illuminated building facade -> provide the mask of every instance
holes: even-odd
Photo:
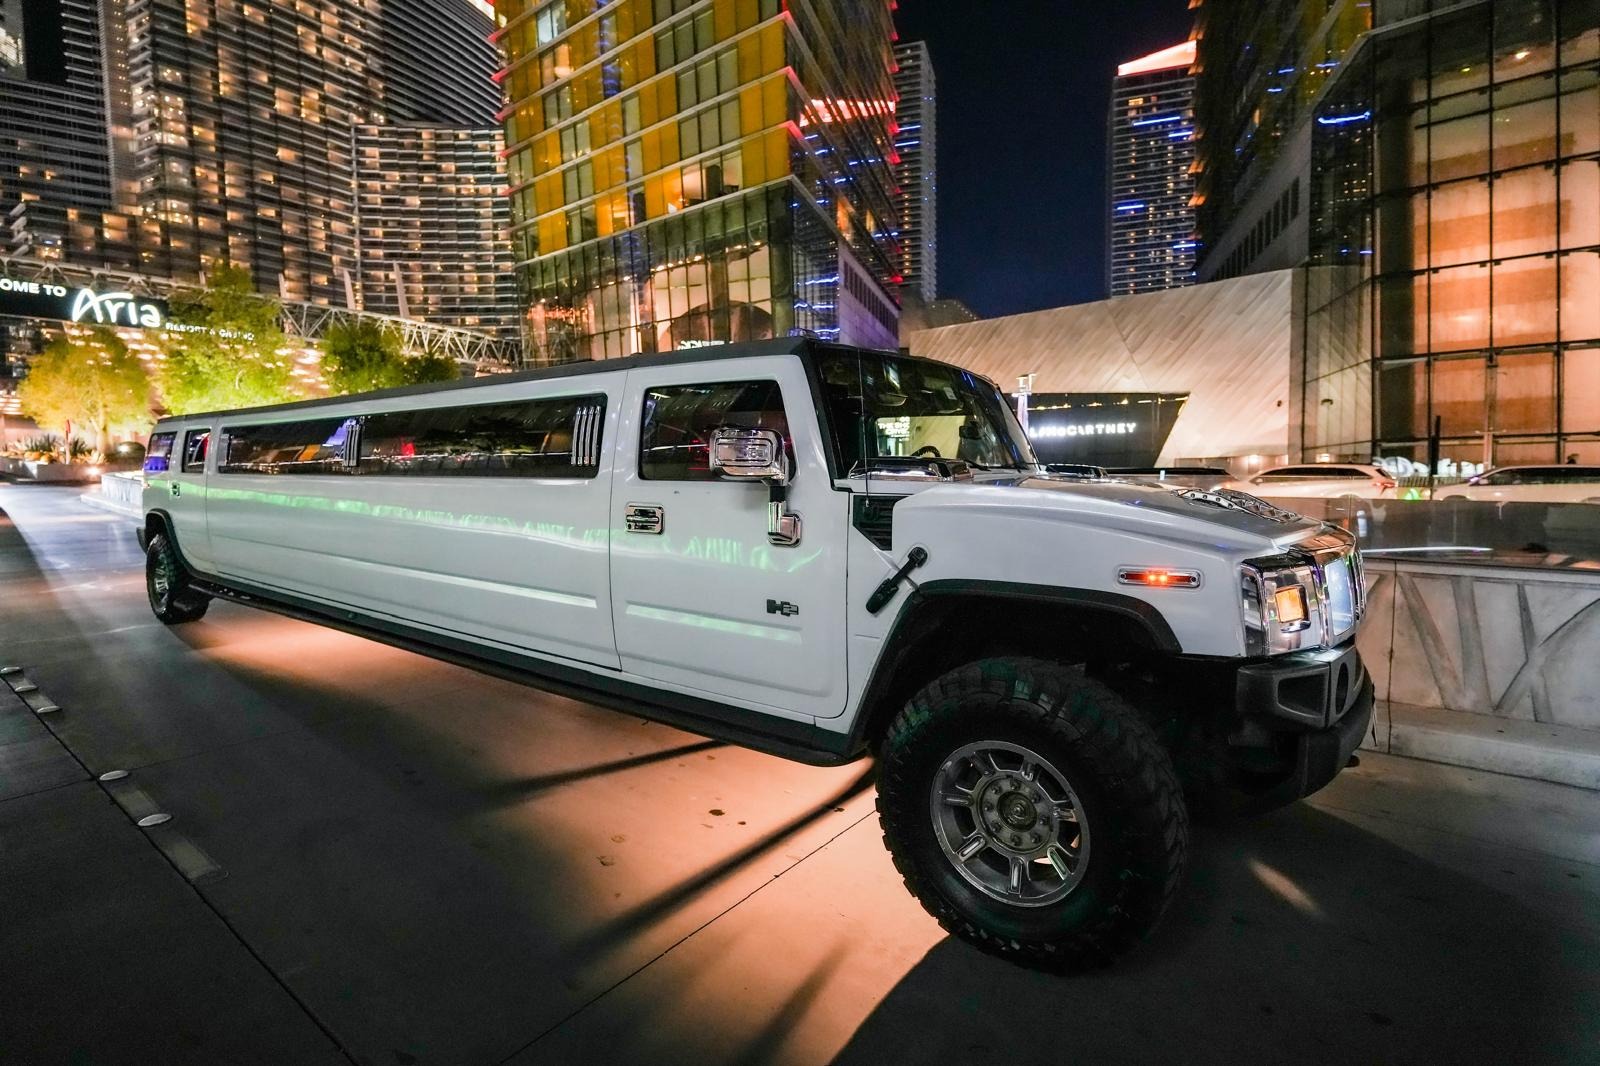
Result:
[[[1340,67],[1358,37],[1371,26],[1373,0],[1195,0],[1197,41],[1195,106],[1196,146],[1194,199],[1198,248],[1197,278],[1205,281],[1298,266],[1307,255],[1307,186],[1310,179],[1311,114],[1316,101]]]
[[[882,0],[589,0],[504,0],[496,6],[507,64],[503,77],[513,233],[531,359],[540,363],[602,358],[705,344],[799,333],[891,348],[897,343],[898,217],[893,180],[894,134],[890,9]]]
[[[1310,257],[1306,283],[1301,437],[1305,454],[1376,455],[1403,473],[1460,474],[1482,464],[1600,462],[1600,4],[1539,0],[1454,3],[1378,0],[1375,30],[1363,39],[1316,108],[1313,129]]]
[[[22,205],[30,205],[36,219],[49,208],[58,223],[68,208],[108,208],[112,195],[105,92],[103,88],[100,11],[96,0],[0,0],[0,224],[9,230],[17,220],[10,215]],[[53,242],[40,240],[38,250],[43,256],[55,255]],[[10,240],[0,240],[0,247],[10,247]]]
[[[1119,66],[1113,85],[1109,125],[1109,195],[1108,290],[1112,297],[1164,290],[1193,283],[1196,248],[1192,174],[1194,127],[1193,113],[1195,42],[1188,41]]]
[[[444,126],[363,125],[355,128],[356,234],[353,305],[363,310],[454,325],[498,335],[514,334],[518,328],[517,292],[509,239],[510,215],[502,160],[503,136],[499,127],[475,130]]]
[[[898,95],[896,149],[900,157],[894,172],[898,186],[901,292],[903,297],[919,299],[924,306],[932,305],[937,298],[937,142],[936,81],[927,46],[921,41],[897,45],[894,52],[897,68],[893,82]]]
[[[135,127],[142,256],[151,270],[176,277],[195,277],[212,263],[231,262],[250,266],[259,287],[295,301],[344,304],[348,292],[345,274],[355,268],[354,133],[359,126],[388,120],[492,123],[497,94],[488,78],[494,63],[490,20],[460,0],[333,0],[315,5],[275,0],[127,0],[128,67]]]

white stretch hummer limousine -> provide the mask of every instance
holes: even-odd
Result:
[[[294,615],[774,754],[825,765],[878,754],[878,808],[887,845],[910,890],[945,927],[996,954],[1052,970],[1108,958],[1147,933],[1172,899],[1188,847],[1187,797],[1248,795],[1256,803],[1286,802],[1322,787],[1348,762],[1372,716],[1372,687],[1353,643],[1364,604],[1359,556],[1349,535],[1235,492],[1184,490],[1046,475],[997,387],[961,368],[917,358],[796,339],[731,345],[161,421],[150,438],[142,531],[151,606],[164,623],[195,621],[218,595]]]

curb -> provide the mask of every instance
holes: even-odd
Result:
[[[141,517],[141,511],[125,507],[114,502],[97,493],[86,493],[79,497],[80,501],[94,508],[136,520]]]
[[[1600,790],[1600,732],[1570,726],[1381,702],[1374,717],[1373,732],[1362,745],[1362,749],[1593,790]]]

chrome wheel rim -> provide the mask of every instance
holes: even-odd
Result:
[[[158,555],[150,571],[150,577],[152,597],[157,603],[164,603],[168,597],[172,583],[172,577],[168,561],[162,556]]]
[[[1065,774],[1049,760],[1025,746],[990,739],[966,745],[949,754],[934,776],[930,791],[930,814],[935,834],[946,857],[963,879],[988,897],[1013,906],[1042,907],[1061,901],[1077,887],[1086,871],[1090,852],[1090,831],[1081,802]]]

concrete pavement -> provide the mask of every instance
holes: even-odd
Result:
[[[712,1063],[1049,1062],[1600,1062],[1600,793],[1374,755],[1315,798],[1258,821],[1199,828],[1186,892],[1154,942],[1106,972],[1062,980],[1010,968],[945,937],[901,887],[878,837],[867,763],[822,771],[738,750],[334,632],[220,602],[200,624],[169,630],[150,617],[128,520],[86,507],[71,489],[0,486],[0,660],[22,666],[36,693],[0,692],[0,1063]],[[146,829],[134,823],[151,812],[172,817]]]

